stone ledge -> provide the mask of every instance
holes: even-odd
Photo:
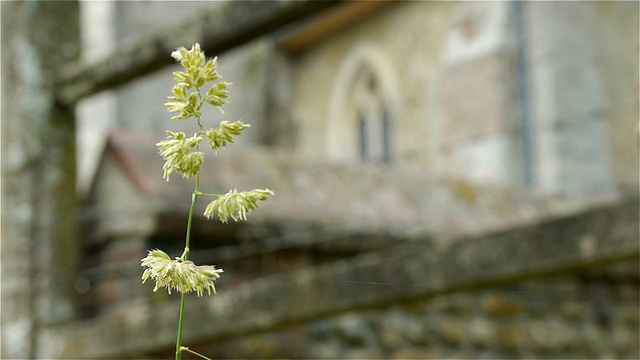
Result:
[[[274,329],[356,309],[384,306],[396,302],[421,299],[480,286],[502,285],[532,278],[564,273],[639,258],[640,246],[638,239],[639,203],[634,201],[587,210],[577,214],[503,232],[456,239],[448,246],[434,247],[427,242],[418,241],[382,251],[365,254],[350,260],[304,270],[283,278],[265,278],[235,290],[221,291],[220,295],[202,299],[190,298],[186,313],[185,344],[216,340]],[[107,317],[49,327],[39,335],[39,356],[53,358],[112,358],[155,351],[173,346],[177,321],[177,303],[143,304],[129,307]],[[388,287],[382,293],[373,283],[398,284]]]
[[[164,33],[141,39],[129,46],[117,49],[112,55],[94,64],[87,64],[81,61],[69,63],[62,67],[55,82],[57,87],[57,98],[64,103],[72,103],[85,96],[120,85],[176,62],[168,54],[179,46],[189,46],[198,41],[210,57],[243,44],[262,35],[273,32],[287,25],[318,13],[343,1],[248,1],[228,2],[204,16],[198,18],[178,29],[170,28]]]

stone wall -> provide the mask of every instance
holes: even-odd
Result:
[[[491,358],[564,358],[568,359],[635,358],[639,356],[640,316],[637,304],[639,298],[638,277],[638,262],[632,262],[593,271],[522,282],[507,287],[474,289],[464,292],[436,297],[427,301],[399,304],[383,308],[357,311],[285,330],[190,347],[216,358],[277,358],[374,359],[379,358],[400,359]],[[373,285],[380,291],[385,291],[385,285]]]
[[[301,52],[290,54],[274,48],[271,36],[226,53],[220,60],[221,74],[235,83],[229,94],[233,100],[222,115],[214,110],[204,115],[214,120],[241,119],[255,125],[240,141],[281,146],[298,154],[305,161],[340,161],[354,158],[358,129],[342,125],[353,115],[349,96],[356,73],[367,66],[376,72],[392,119],[391,141],[394,164],[420,169],[435,176],[452,177],[485,184],[514,185],[526,183],[543,192],[579,195],[589,190],[608,191],[637,186],[638,128],[637,60],[637,3],[618,3],[526,4],[523,8],[522,40],[517,34],[512,3],[466,3],[418,2],[391,5],[369,15]],[[89,157],[100,149],[101,135],[116,125],[122,128],[165,130],[167,115],[162,105],[172,82],[169,70],[164,70],[122,87],[116,94],[117,111],[112,111],[110,124],[87,128],[80,140],[90,151],[80,156]],[[113,12],[124,15],[114,21],[111,49],[125,43],[133,36],[186,21],[190,16],[216,5],[181,6],[173,4],[117,3]],[[101,107],[88,118],[103,118],[108,111]],[[140,13],[156,13],[154,25]],[[528,112],[529,124],[523,124],[519,111]],[[529,90],[525,94],[516,88],[519,82]],[[83,161],[82,175],[91,163]],[[525,100],[529,109],[520,108]]]
[[[478,183],[506,186],[526,184],[541,192],[579,196],[591,191],[608,192],[637,186],[638,129],[637,82],[637,47],[638,3],[526,3],[518,15],[512,3],[480,3],[412,2],[388,7],[345,29],[337,36],[326,39],[289,58],[294,86],[291,111],[296,151],[307,161],[354,162],[359,129],[354,124],[356,113],[350,108],[353,83],[362,69],[370,68],[378,76],[383,92],[381,101],[389,103],[392,123],[393,164],[421,169],[432,175],[458,178]]]
[[[350,87],[349,81],[353,75],[348,73],[350,69],[355,73],[361,64],[371,64],[379,74],[389,101],[397,106],[394,122],[395,128],[393,142],[397,147],[395,151],[398,158],[406,161],[423,159],[428,147],[433,145],[429,140],[429,127],[434,109],[431,105],[436,101],[434,92],[439,84],[437,65],[445,31],[448,3],[411,3],[391,7],[357,23],[333,38],[323,41],[313,48],[291,59],[295,95],[292,100],[292,117],[296,125],[296,147],[303,158],[309,161],[327,161],[332,152],[341,153],[354,141],[331,144],[331,137],[340,136],[338,132],[330,134],[331,124],[345,122],[345,115],[339,104],[341,97],[338,92]]]
[[[381,71],[380,83],[396,121],[393,143],[399,164],[433,174],[457,177],[481,183],[518,184],[522,158],[516,147],[520,138],[515,121],[514,62],[508,4],[477,5],[421,2],[396,5],[303,53],[278,61],[293,78],[290,139],[284,140],[306,162],[333,160],[332,155],[344,153],[343,143],[333,141],[342,115],[336,89],[348,89],[350,76],[339,77],[361,63]],[[435,358],[464,357],[638,357],[638,273],[625,269],[602,274],[587,273],[548,280],[513,284],[510,288],[480,289],[443,296],[418,303],[358,311],[291,329],[193,348],[214,357]],[[631,141],[615,147],[613,167],[606,138],[601,136],[609,127],[608,116],[589,115],[579,132],[565,131],[571,124],[563,114],[580,109],[583,100],[595,104],[598,109],[605,107],[600,78],[607,78],[606,90],[623,98],[629,95],[619,90],[618,81],[626,82],[626,71],[619,72],[620,81],[608,76],[613,66],[621,66],[633,73],[632,66],[623,61],[609,60],[601,70],[593,59],[598,45],[579,45],[575,53],[563,47],[565,43],[581,43],[594,34],[575,31],[563,21],[571,17],[573,5],[561,8],[559,17],[548,17],[556,9],[534,4],[530,8],[531,30],[550,26],[561,30],[555,42],[541,44],[553,35],[532,33],[531,48],[542,44],[532,58],[537,95],[538,146],[542,149],[539,170],[546,171],[540,186],[543,190],[580,193],[586,190],[610,190],[614,183],[637,184],[637,172],[627,170],[634,156],[625,148]],[[269,93],[267,59],[273,50],[270,43],[258,41],[227,56],[221,67],[229,66],[228,79],[249,83],[236,94],[227,114],[254,123],[256,132],[246,140],[259,143],[269,127],[261,114],[270,112],[262,91]],[[121,88],[119,121],[125,128],[165,128],[167,115],[159,102],[150,99],[163,99],[170,86],[168,73],[160,72]],[[141,292],[129,289],[139,280],[127,276],[99,280],[94,299],[106,312],[127,314],[123,300]],[[98,262],[111,263],[133,261],[144,246],[143,239],[123,237],[104,248]],[[612,139],[627,139],[624,133],[634,126],[633,111],[620,115],[623,121],[612,126]],[[597,20],[601,5],[582,5],[578,28],[584,29]],[[618,16],[629,9],[617,5],[606,9]],[[621,30],[634,23],[631,15],[624,20]],[[562,97],[576,87],[582,90],[572,97]],[[379,284],[374,293],[394,284]],[[630,43],[621,40],[616,46],[625,47]],[[310,265],[303,255],[299,264]],[[81,291],[83,282],[76,283],[76,290]]]
[[[513,36],[509,24],[509,5],[505,3],[488,4],[415,2],[392,6],[344,30],[339,36],[323,41],[313,48],[291,59],[296,91],[293,100],[292,115],[297,124],[299,150],[304,158],[319,161],[345,158],[338,155],[350,152],[358,135],[357,130],[339,127],[353,116],[341,102],[348,97],[354,74],[369,65],[376,74],[383,89],[383,101],[389,103],[392,120],[393,163],[409,167],[419,168],[432,175],[457,177],[480,183],[506,185],[519,183],[519,159],[517,149],[515,79]]]
[[[2,23],[2,113],[1,132],[2,208],[1,295],[2,312],[0,337],[2,341],[0,358],[33,358],[37,350],[36,336],[40,326],[74,319],[76,307],[72,279],[77,269],[77,217],[75,193],[74,135],[75,117],[73,111],[57,102],[52,91],[52,80],[55,76],[57,67],[76,58],[79,50],[78,1],[58,3],[43,1],[1,3]]]
[[[430,359],[453,358],[535,358],[539,357],[562,358],[634,358],[638,356],[638,285],[636,276],[622,282],[566,277],[557,279],[527,282],[500,289],[476,289],[470,292],[440,297],[424,303],[393,307],[382,310],[346,315],[333,321],[315,325],[326,330],[311,332],[315,350],[319,356],[327,358],[413,358]]]
[[[336,253],[319,264],[317,257],[319,250],[330,251],[328,247],[296,247],[255,257],[247,256],[235,263],[215,261],[225,269],[225,285],[221,282],[217,296],[201,298],[190,297],[186,313],[185,342],[194,348],[217,357],[305,357],[350,358],[404,356],[413,353],[436,358],[459,357],[619,357],[634,356],[637,347],[638,255],[637,232],[638,210],[637,201],[595,208],[570,215],[540,220],[522,227],[434,242],[427,238],[417,238],[353,256]],[[106,268],[99,272],[103,277],[98,285],[104,310],[98,317],[47,327],[41,337],[41,354],[56,357],[80,356],[84,358],[169,356],[153,352],[171,348],[174,342],[177,303],[164,293],[143,292],[132,274],[117,274]],[[124,238],[109,243],[96,263],[110,264],[131,261],[136,272],[140,271],[135,259],[140,239]],[[218,260],[230,249],[218,248],[211,251]],[[354,242],[369,242],[371,238],[361,237]],[[146,298],[132,299],[132,291]],[[294,323],[299,326],[282,331]]]
[[[638,187],[638,86],[629,84],[638,77],[638,32],[638,3],[580,3],[532,3],[528,8],[532,108],[536,130],[535,137],[539,187],[545,191],[578,195],[593,191],[608,191],[621,187]]]

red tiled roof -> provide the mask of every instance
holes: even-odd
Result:
[[[256,188],[268,188],[275,191],[276,195],[250,216],[250,221],[315,223],[326,226],[347,229],[383,230],[387,232],[409,234],[414,232],[449,233],[470,233],[511,226],[518,223],[534,221],[551,213],[566,212],[585,204],[537,196],[523,190],[482,186],[461,181],[427,178],[418,171],[408,171],[395,166],[364,164],[340,165],[306,163],[293,155],[258,147],[245,145],[221,150],[218,156],[208,151],[201,177],[201,192],[224,193],[236,187],[240,191]],[[186,216],[194,186],[194,179],[183,179],[180,174],[173,174],[169,182],[162,178],[163,159],[158,155],[155,144],[163,138],[162,134],[155,137],[123,132],[114,132],[109,137],[107,151],[112,152],[130,181],[141,195],[161,200],[158,212],[184,212]],[[197,205],[201,214],[204,209],[206,198]]]

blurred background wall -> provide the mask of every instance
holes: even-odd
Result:
[[[203,262],[214,262],[226,270],[218,289],[244,289],[265,278],[296,279],[302,268],[312,272],[418,240],[437,248],[447,247],[459,236],[481,236],[528,227],[533,231],[544,222],[600,207],[638,201],[638,107],[638,2],[348,2],[219,53],[219,73],[233,84],[225,111],[205,111],[205,121],[242,119],[253,126],[236,144],[217,156],[209,183],[216,191],[242,185],[275,188],[277,196],[246,224],[223,227],[211,222],[195,222],[194,256]],[[18,164],[15,140],[13,134],[45,128],[36,118],[18,128],[8,102],[29,91],[14,88],[35,69],[20,71],[17,49],[25,33],[39,41],[39,31],[3,25],[3,72],[3,194],[23,195],[24,210],[3,206],[2,274],[3,306],[3,328],[3,352],[16,359],[25,352],[43,358],[79,354],[94,358],[111,354],[108,349],[85,349],[69,340],[73,324],[84,323],[96,330],[85,338],[97,342],[120,331],[104,325],[132,315],[172,303],[172,298],[139,284],[139,260],[150,247],[179,248],[185,224],[191,184],[178,178],[165,184],[154,144],[165,136],[164,130],[194,131],[191,123],[171,122],[163,104],[172,86],[176,64],[80,100],[75,108],[75,129],[62,129],[60,137],[75,136],[77,169],[70,184],[77,185],[79,235],[60,232],[60,238],[77,237],[73,251],[50,251],[57,243],[45,232],[30,236],[37,212],[32,212],[39,177],[69,163],[62,159],[35,173]],[[237,334],[226,340],[194,336],[198,351],[220,358],[456,358],[479,357],[633,358],[638,356],[638,255],[628,261],[548,274],[541,278],[462,290],[432,298],[404,299],[254,335]],[[19,24],[10,18],[53,18],[50,29],[69,28],[79,21],[75,42],[82,64],[99,63],[118,50],[176,29],[189,29],[187,23],[226,21],[216,16],[229,2],[81,2],[67,15],[52,16],[35,5],[2,4],[3,23]],[[67,308],[54,295],[45,308],[35,301],[22,310],[11,310],[22,300],[61,290],[42,280],[33,291],[34,277],[58,267],[65,267]],[[117,356],[171,358],[171,344],[152,334],[148,344],[130,347]],[[47,267],[28,266],[29,275],[14,269],[22,262],[6,260],[34,252],[54,265]],[[399,278],[392,283],[370,285],[379,294],[414,280]],[[64,325],[37,335],[37,329],[49,323]],[[34,185],[25,190],[22,174],[22,170]],[[65,211],[62,205],[50,205],[45,211]],[[29,247],[18,246],[20,238],[30,238]],[[489,249],[478,252],[478,259],[491,255]],[[42,66],[53,72],[58,63]],[[62,52],[60,46],[42,52]]]

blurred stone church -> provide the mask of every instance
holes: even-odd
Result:
[[[450,250],[461,239],[490,239],[496,234],[526,233],[546,236],[544,224],[569,221],[607,235],[606,223],[589,220],[619,208],[637,215],[639,134],[638,2],[417,2],[347,1],[219,54],[207,52],[208,57],[218,56],[220,74],[233,83],[224,112],[204,111],[204,126],[216,126],[219,121],[241,119],[253,126],[228,149],[207,155],[202,186],[208,193],[267,186],[277,194],[245,223],[225,225],[199,218],[194,223],[192,258],[197,263],[213,263],[226,270],[217,287],[220,294],[231,293],[228,300],[189,298],[194,308],[186,345],[215,358],[547,358],[638,358],[640,274],[637,253],[598,259],[591,234],[576,240],[564,239],[559,229],[550,244],[576,241],[585,255],[594,256],[593,266],[541,267],[509,280],[510,273],[449,290],[422,294],[418,288],[436,277],[464,275],[425,273],[383,281],[385,274],[341,278],[314,300],[321,307],[343,296],[346,305],[319,316],[302,315],[267,326],[282,313],[297,314],[296,300],[269,280],[296,283],[301,278],[350,266],[351,262],[379,257],[379,272],[409,274],[413,259],[394,263],[384,257],[400,246],[425,246],[426,253]],[[173,321],[178,310],[174,297],[140,284],[140,259],[148,249],[157,248],[180,255],[193,183],[177,177],[166,183],[162,178],[162,161],[154,144],[165,137],[164,130],[196,131],[192,123],[170,121],[164,103],[172,85],[176,64],[80,101],[77,106],[78,186],[81,257],[73,283],[77,301],[74,319],[44,333],[40,356],[171,358],[173,329],[150,329],[143,341],[117,349],[99,345],[104,338],[126,338],[142,312]],[[188,28],[188,22],[216,22],[227,2],[139,2],[81,2],[80,15],[83,62],[96,62],[143,38]],[[262,286],[270,301],[251,329],[196,331],[197,327],[214,328],[218,319],[197,315],[195,310],[233,304],[246,290]],[[535,246],[536,238],[515,237],[511,249],[495,260],[510,269],[520,246]],[[471,253],[466,261],[498,257],[489,244]],[[349,304],[349,293],[372,292],[370,303]],[[417,289],[415,294],[384,297],[405,283]],[[548,252],[551,259],[563,246],[530,254],[534,263]],[[235,312],[253,311],[239,305]],[[412,257],[428,256],[418,251]],[[109,324],[124,324],[115,330]]]

